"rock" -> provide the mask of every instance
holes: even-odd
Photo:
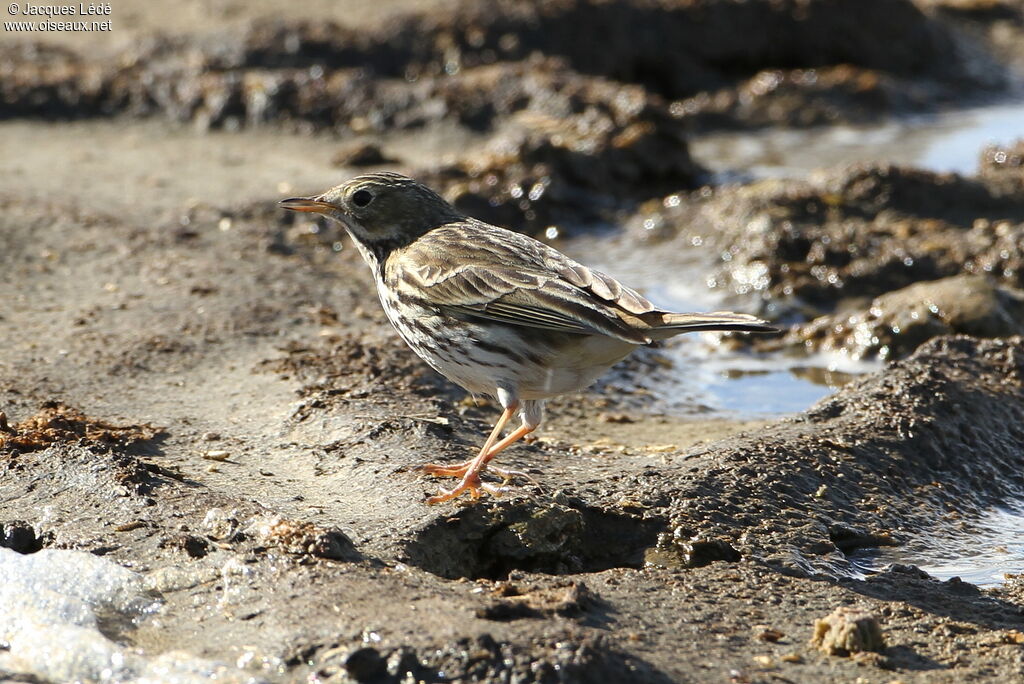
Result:
[[[934,281],[920,282],[875,298],[866,310],[823,316],[808,323],[795,325],[784,337],[756,341],[755,345],[760,350],[795,348],[813,352],[840,352],[852,359],[879,358],[883,359],[904,358],[932,337],[951,334],[966,334],[981,338],[1005,337],[1024,334],[1024,290],[999,285],[990,278],[979,275],[961,275]]]
[[[886,648],[879,622],[875,616],[865,610],[843,606],[836,609],[833,613],[815,622],[810,644],[827,655],[848,656],[866,651],[881,652]]]
[[[0,525],[0,547],[8,548],[18,553],[23,554],[35,553],[43,548],[43,539],[35,531],[31,525],[24,521],[10,521]]]
[[[365,166],[374,166],[395,163],[396,160],[389,158],[384,154],[379,145],[365,140],[358,140],[342,147],[332,156],[331,161],[332,165],[341,167],[350,166],[358,167]]]

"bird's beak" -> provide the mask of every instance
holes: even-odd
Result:
[[[335,208],[332,204],[313,198],[308,198],[297,197],[293,198],[289,198],[279,201],[279,205],[286,209],[301,212],[307,212],[324,214]]]

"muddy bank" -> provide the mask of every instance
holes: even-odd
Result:
[[[900,85],[912,84],[932,102],[956,88],[1001,85],[1000,68],[963,48],[949,27],[929,18],[910,2],[863,2],[852,12],[844,4],[823,0],[806,3],[733,3],[716,0],[674,3],[569,1],[523,6],[466,1],[444,12],[399,12],[375,28],[353,28],[330,21],[257,20],[242,29],[225,29],[222,35],[153,37],[105,63],[92,63],[68,50],[20,42],[9,47],[4,99],[13,114],[61,116],[105,115],[116,111],[165,112],[173,117],[202,115],[206,125],[223,123],[205,111],[222,100],[233,100],[232,115],[245,114],[239,122],[275,119],[303,105],[310,123],[346,126],[345,116],[328,116],[349,83],[355,94],[381,79],[381,96],[409,81],[454,77],[485,64],[521,62],[534,54],[563,58],[574,72],[638,85],[669,100],[710,92],[723,92],[762,71],[762,84],[771,80],[764,68],[811,70],[803,77],[788,78],[787,98],[806,85],[811,97],[834,77],[817,82],[813,69],[846,65],[863,75],[850,94],[871,90],[887,93],[878,99],[883,110]],[[747,88],[748,95],[765,95],[775,87]],[[692,115],[699,107],[695,101],[681,110]],[[600,41],[576,40],[579,35],[602,36]],[[668,53],[660,48],[668,43],[678,47]],[[384,123],[365,113],[370,125]]]
[[[589,681],[690,681],[781,676],[797,681],[897,675],[906,681],[1013,676],[1014,631],[1024,628],[1019,583],[983,592],[900,568],[862,580],[849,579],[846,554],[864,546],[893,544],[1016,495],[1021,415],[1020,338],[1001,343],[948,337],[795,419],[768,426],[707,427],[725,440],[692,447],[704,434],[700,422],[677,428],[670,420],[649,421],[637,409],[644,397],[586,395],[556,401],[538,442],[503,454],[501,464],[528,473],[505,497],[465,507],[427,507],[422,500],[441,486],[415,471],[424,460],[460,460],[477,447],[495,413],[428,372],[386,327],[359,255],[334,248],[337,237],[282,221],[257,206],[231,211],[201,205],[152,217],[7,198],[0,219],[13,247],[1,255],[6,354],[0,367],[0,390],[8,420],[0,466],[0,521],[4,544],[20,551],[83,551],[137,574],[161,604],[151,618],[87,637],[106,654],[141,648],[145,661],[126,660],[138,672],[162,665],[155,654],[168,652],[177,666],[283,681],[319,677],[441,678],[550,680],[559,671]],[[816,621],[853,602],[877,617],[888,646],[876,656],[828,656],[808,644]],[[69,678],[42,665],[72,662],[81,639],[68,639],[67,659],[33,658],[31,629],[19,620],[13,649],[0,656],[0,668],[57,682]],[[634,372],[655,374],[658,362],[641,359]]]
[[[972,178],[902,167],[865,164],[819,172],[807,180],[764,180],[747,185],[710,188],[689,196],[672,196],[632,221],[631,226],[638,238],[658,239],[666,236],[720,254],[720,268],[711,284],[744,295],[756,295],[765,300],[789,300],[826,310],[843,299],[876,296],[921,280],[932,280],[961,273],[987,273],[1010,284],[1019,284],[1021,252],[1019,234],[1024,208],[1018,193],[1002,185],[990,184],[984,177]]]
[[[867,308],[818,317],[808,323],[794,325],[784,337],[756,343],[759,351],[784,350],[815,352],[837,352],[853,360],[876,358],[887,359],[906,357],[926,341],[942,335],[966,334],[984,338],[998,338],[1024,334],[1024,290],[997,284],[995,280],[982,275],[970,275],[916,283],[874,298]]]

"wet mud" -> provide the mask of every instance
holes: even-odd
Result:
[[[0,565],[8,576],[0,602],[38,595],[24,610],[0,611],[0,678],[48,682],[181,675],[181,680],[364,682],[436,681],[621,682],[1013,681],[1023,676],[1024,582],[1019,575],[989,588],[934,577],[911,565],[866,566],[863,554],[911,545],[932,531],[964,528],[1024,496],[1024,271],[1021,143],[985,148],[977,176],[944,174],[881,163],[826,169],[810,177],[718,184],[687,144],[700,131],[874,120],[991,93],[1015,81],[1020,10],[1016,3],[809,2],[564,2],[533,4],[465,2],[399,7],[386,22],[363,16],[273,19],[252,8],[201,30],[137,32],[128,46],[92,51],[68,42],[12,40],[0,47],[0,134],[17,154],[0,201]],[[339,227],[277,211],[280,195],[319,190],[367,167],[413,171],[471,214],[555,240],[615,228],[633,247],[677,258],[732,305],[766,314],[787,330],[752,347],[727,339],[755,358],[824,352],[888,362],[799,414],[775,420],[684,417],[666,410],[645,382],[671,367],[670,349],[643,349],[589,391],[552,401],[537,440],[502,453],[498,464],[519,472],[501,497],[429,507],[424,500],[448,483],[423,476],[422,463],[464,460],[478,449],[499,409],[441,379],[402,345],[379,309],[371,276]],[[34,558],[81,577],[81,586],[30,591]],[[63,146],[78,174],[32,157],[50,153]],[[581,31],[607,40],[570,40]]]

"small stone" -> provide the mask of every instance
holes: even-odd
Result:
[[[827,616],[815,622],[811,645],[828,655],[849,656],[853,654],[868,651],[880,652],[886,648],[880,625],[876,617],[863,609],[840,607]]]
[[[43,542],[36,534],[31,525],[23,521],[12,521],[0,525],[0,547],[8,548],[18,553],[23,554],[33,553],[42,549]]]
[[[1024,644],[1024,633],[1017,630],[1011,630],[1003,635],[1003,642],[1009,644]]]
[[[764,628],[757,635],[760,640],[775,643],[785,637],[785,634],[779,630],[770,628]]]
[[[211,450],[205,452],[201,455],[204,459],[216,461],[225,461],[230,457],[230,452],[226,450]]]

